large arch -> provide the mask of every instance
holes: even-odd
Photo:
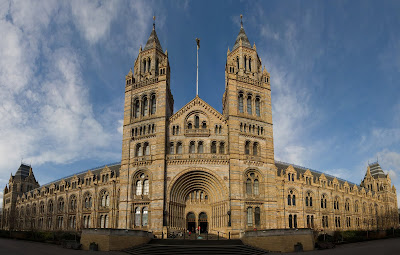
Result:
[[[207,169],[201,168],[194,169],[189,169],[178,174],[171,183],[168,189],[168,227],[185,229],[187,226],[187,214],[192,211],[197,217],[201,211],[208,215],[208,223],[202,223],[204,227],[207,226],[207,230],[211,230],[226,226],[228,221],[228,196],[227,189],[222,180],[222,179]],[[193,194],[200,194],[202,195],[193,196]]]

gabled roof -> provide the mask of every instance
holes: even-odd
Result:
[[[378,163],[379,162],[374,162],[376,163],[369,164],[370,170],[370,174],[371,172],[372,177],[376,178],[380,177],[378,178],[386,178],[386,174],[383,171],[381,167]]]
[[[173,121],[178,118],[184,113],[190,111],[191,108],[197,105],[201,105],[204,109],[206,112],[210,112],[211,113],[225,123],[226,123],[226,120],[224,116],[219,112],[203,100],[197,95],[196,96],[196,97],[189,102],[174,114],[170,117],[170,121]]]
[[[155,30],[155,24],[153,24],[153,29],[147,42],[144,48],[144,50],[148,50],[154,48],[155,48],[161,51],[161,52],[163,51],[160,43]]]
[[[233,51],[239,47],[240,45],[240,40],[242,41],[242,45],[243,47],[252,48],[248,38],[243,27],[243,23],[241,21],[241,27],[232,50]]]

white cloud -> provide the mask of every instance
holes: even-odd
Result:
[[[123,118],[122,120],[118,120],[118,124],[119,123],[117,130],[119,134],[120,133],[122,136],[123,132]]]
[[[108,33],[110,29],[112,20],[116,18],[120,5],[120,4],[114,1],[82,1],[74,0],[69,3],[71,3],[71,7],[73,18],[75,22],[76,26],[80,31],[88,42],[92,44],[96,43]]]

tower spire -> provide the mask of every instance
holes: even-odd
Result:
[[[196,96],[198,96],[198,51],[200,47],[200,39],[198,38],[196,38],[197,48],[197,69],[196,84]]]

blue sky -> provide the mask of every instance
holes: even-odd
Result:
[[[156,14],[156,29],[163,49],[168,51],[171,68],[171,86],[175,101],[174,111],[178,110],[195,96],[196,62],[196,37],[202,38],[199,56],[199,96],[221,112],[221,102],[224,88],[224,69],[228,47],[232,48],[240,27],[240,14],[244,15],[243,20],[245,30],[251,43],[255,42],[258,53],[271,76],[275,153],[276,159],[300,165],[335,175],[358,184],[363,177],[368,163],[378,160],[383,169],[389,173],[396,188],[400,188],[400,44],[400,1],[167,1],[0,1],[0,185],[2,190],[22,161],[31,164],[40,185],[86,169],[121,160],[121,125],[123,116],[124,78],[133,65],[141,44],[145,45],[152,28],[152,16]]]

